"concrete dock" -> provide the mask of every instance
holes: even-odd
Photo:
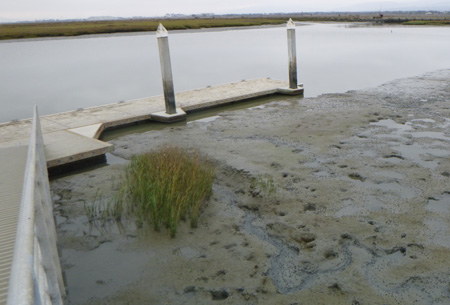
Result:
[[[145,120],[159,120],[157,114],[165,111],[163,95],[154,97],[145,98],[124,102],[89,108],[68,112],[49,115],[41,117],[41,122],[45,145],[48,169],[54,167],[102,155],[113,149],[112,145],[98,140],[102,132],[107,129]],[[264,78],[205,88],[177,93],[176,97],[177,107],[186,112],[193,111],[240,101],[252,98],[265,96],[279,93],[286,94],[287,82]],[[31,119],[0,124],[0,148],[11,147],[27,144],[31,125]]]

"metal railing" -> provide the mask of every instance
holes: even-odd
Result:
[[[15,246],[8,293],[7,305],[56,304],[63,304],[63,298],[65,291],[56,243],[56,230],[53,215],[53,206],[50,193],[43,139],[37,107],[35,107],[25,172]]]

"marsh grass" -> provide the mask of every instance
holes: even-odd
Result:
[[[404,25],[421,25],[438,26],[446,26],[450,25],[450,20],[412,20],[402,23]]]
[[[198,152],[191,154],[180,148],[172,146],[165,146],[155,151],[134,157],[126,169],[121,198],[123,208],[137,217],[138,224],[142,225],[146,223],[151,224],[155,230],[159,231],[163,227],[169,228],[171,238],[175,236],[179,220],[190,220],[191,227],[197,227],[199,210],[201,205],[210,195],[212,191],[212,186],[215,176],[213,164]]]
[[[51,37],[62,37],[86,35],[132,32],[155,31],[161,21],[168,30],[198,29],[203,28],[272,25],[287,23],[287,19],[282,17],[250,18],[251,17],[243,18],[223,18],[191,19],[140,19],[118,20],[92,21],[45,22],[18,23],[6,24],[0,24],[0,40],[11,39]],[[326,22],[335,21],[339,22],[368,21],[361,19],[355,19],[351,16],[327,17],[313,16],[295,18],[296,21],[313,22]],[[386,19],[385,22],[390,23],[402,23],[406,25],[449,25],[449,20],[415,20],[403,21],[399,19]]]
[[[285,18],[216,18],[212,19],[167,19],[163,20],[153,19],[119,20],[99,21],[59,22],[37,23],[22,23],[6,24],[0,25],[0,40],[5,39],[33,38],[44,37],[54,37],[75,36],[95,34],[150,31],[156,31],[159,23],[162,22],[167,30],[194,29],[220,27],[249,26],[276,24],[281,24],[287,21]]]
[[[95,196],[91,203],[84,202],[84,210],[88,219],[92,223],[99,223],[103,226],[108,220],[121,220],[123,208],[121,198],[123,192],[121,189],[119,193],[110,198],[104,197],[98,190]]]
[[[136,218],[136,223],[138,228],[148,224],[158,231],[163,227],[169,228],[171,238],[176,235],[177,225],[180,220],[189,220],[191,227],[198,227],[198,217],[201,205],[211,194],[215,175],[215,169],[213,163],[197,151],[191,154],[180,148],[172,146],[164,146],[158,150],[145,154],[133,157],[126,169],[117,189],[117,193],[108,199],[98,192],[90,204],[84,202],[84,210],[90,222],[96,225],[104,226],[109,220],[120,221],[125,214]]]

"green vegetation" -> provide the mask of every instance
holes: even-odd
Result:
[[[166,19],[162,20],[150,19],[127,20],[72,22],[25,23],[9,24],[0,25],[0,40],[26,38],[51,37],[77,36],[81,35],[129,32],[156,31],[159,23],[163,23],[167,30],[208,28],[221,27],[248,26],[275,24],[281,24],[288,21],[284,18],[214,18],[212,19]]]
[[[107,220],[111,219],[120,220],[122,216],[123,207],[122,205],[122,201],[120,200],[122,192],[120,190],[118,195],[114,196],[108,199],[104,197],[97,191],[95,198],[91,204],[84,202],[84,208],[86,215],[91,223],[97,222],[104,226]]]
[[[210,196],[215,175],[212,163],[203,157],[197,152],[191,155],[179,148],[170,146],[164,146],[159,150],[135,157],[131,161],[126,171],[124,189],[124,201],[127,209],[137,216],[139,223],[147,222],[152,224],[155,230],[159,230],[162,225],[169,229],[171,237],[175,237],[178,221],[189,218],[192,227],[197,227],[199,209],[202,202]]]
[[[197,227],[199,210],[202,203],[211,195],[213,182],[215,177],[213,164],[198,152],[190,154],[180,148],[172,146],[164,146],[156,151],[134,157],[127,167],[117,194],[110,199],[106,199],[97,193],[91,205],[84,203],[84,210],[90,222],[99,222],[102,226],[110,219],[120,220],[125,213],[136,216],[138,227],[142,227],[144,223],[151,224],[157,232],[163,226],[169,229],[171,237],[175,237],[178,221],[190,219],[191,227]]]
[[[82,35],[130,32],[155,31],[159,23],[163,23],[168,30],[197,29],[204,28],[225,27],[246,26],[269,25],[281,24],[286,23],[288,18],[283,16],[258,18],[256,17],[228,18],[188,19],[141,19],[98,21],[60,22],[24,23],[4,24],[0,24],[0,40],[11,39],[29,38],[78,36]],[[294,18],[296,21],[315,22],[366,22],[371,20],[370,16],[339,15],[333,16],[334,15],[298,16]],[[387,23],[401,23],[407,25],[450,25],[450,20],[415,20],[407,21],[403,18],[391,19],[393,18],[386,18],[382,20]]]
[[[165,146],[156,151],[134,157],[127,167],[118,192],[112,199],[105,199],[97,193],[92,204],[85,204],[84,209],[89,220],[94,223],[99,223],[103,226],[110,219],[120,220],[125,213],[136,217],[138,227],[142,227],[144,223],[152,224],[154,229],[158,231],[164,226],[169,229],[171,238],[175,236],[179,221],[190,219],[191,227],[197,227],[199,210],[202,203],[210,196],[215,175],[214,165],[197,151],[191,155],[179,148],[171,146]]]
[[[268,175],[262,176],[263,175],[258,175],[257,177],[252,180],[250,187],[250,192],[251,192],[253,196],[267,196],[269,197],[275,195],[277,191],[274,181],[272,177]]]
[[[450,20],[413,20],[409,21],[402,23],[404,25],[424,25],[437,26],[450,25]]]

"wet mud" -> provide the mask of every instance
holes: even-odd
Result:
[[[62,263],[68,290],[67,304],[276,304],[450,304],[450,70],[442,70],[417,77],[393,81],[376,88],[339,94],[329,94],[307,99],[281,96],[272,102],[248,109],[220,112],[212,118],[190,122],[186,125],[122,136],[112,141],[115,145],[111,165],[56,179],[51,182]],[[175,143],[190,150],[198,149],[216,162],[217,170],[212,197],[204,204],[197,229],[191,229],[187,223],[181,223],[176,238],[170,239],[168,233],[136,228],[133,220],[88,222],[83,206],[98,199],[112,197],[117,189],[117,182],[128,160],[134,155],[154,149],[166,143]]]

